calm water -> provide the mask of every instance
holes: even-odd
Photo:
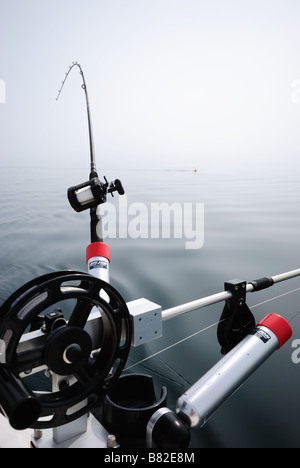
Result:
[[[121,178],[127,194],[128,205],[139,202],[150,209],[151,203],[203,203],[205,208],[204,229],[205,238],[203,247],[198,250],[185,250],[185,239],[117,239],[107,239],[111,249],[111,282],[127,301],[145,297],[162,305],[165,309],[221,291],[225,280],[240,278],[248,281],[264,276],[271,276],[300,267],[300,186],[296,179],[216,176],[188,171],[108,171],[104,173],[108,179]],[[66,196],[67,188],[85,180],[88,171],[74,169],[63,172],[55,170],[20,170],[12,172],[2,168],[0,175],[1,212],[0,221],[0,304],[20,286],[34,277],[56,270],[71,269],[85,271],[85,249],[89,241],[89,213],[76,214],[69,205]],[[292,339],[283,349],[273,355],[257,372],[211,419],[195,436],[199,447],[300,447],[299,418],[300,365],[292,364]],[[169,406],[173,408],[177,398],[221,357],[215,327],[188,340],[131,369],[137,372],[151,372],[155,377],[157,388],[165,384],[169,390]],[[176,343],[219,320],[223,306],[219,304],[164,323],[164,337],[131,352],[128,366]],[[295,340],[300,338],[300,290],[253,308],[257,321],[272,311],[278,313],[291,321]],[[295,279],[258,293],[248,295],[248,304],[252,306],[298,288],[299,280]],[[118,197],[111,201],[118,211]]]

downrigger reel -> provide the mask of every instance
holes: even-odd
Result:
[[[5,345],[5,364],[0,365],[1,408],[13,427],[20,430],[29,427],[44,429],[63,425],[73,421],[89,411],[113,385],[120,375],[125,365],[131,344],[131,330],[130,317],[126,304],[118,292],[111,286],[105,282],[88,274],[72,271],[62,271],[42,276],[26,284],[15,292],[0,308],[0,338]],[[56,391],[48,393],[32,392],[21,377],[31,373],[32,369],[44,369],[51,374],[64,377],[59,380]],[[67,321],[57,305],[71,308]]]

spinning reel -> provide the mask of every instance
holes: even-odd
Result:
[[[30,427],[41,429],[57,427],[75,420],[89,411],[108,391],[121,374],[127,359],[131,344],[131,327],[129,311],[125,302],[114,288],[105,282],[88,274],[72,271],[62,271],[45,275],[30,281],[10,296],[0,308],[0,339],[5,343],[6,357],[6,364],[0,364],[0,391],[1,397],[0,408],[15,429],[23,429]],[[23,381],[22,377],[37,368],[48,369],[51,373],[72,378],[67,378],[58,390],[52,393],[38,392],[33,393]],[[57,305],[70,308],[69,318],[59,314],[58,320],[53,310]],[[79,409],[75,408],[80,402]],[[69,384],[70,380],[75,383]]]

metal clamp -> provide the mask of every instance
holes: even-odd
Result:
[[[217,333],[218,340],[222,348],[220,353],[226,354],[238,344],[255,326],[255,319],[246,303],[246,292],[247,282],[239,280],[232,280],[225,283],[225,290],[231,293],[232,297],[226,301],[226,303],[222,313]]]

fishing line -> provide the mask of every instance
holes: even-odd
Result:
[[[219,325],[224,319],[206,327],[197,332],[190,335],[159,351],[125,368],[125,371],[129,370],[153,358],[158,356],[163,353],[196,336],[206,331],[215,326]],[[300,287],[287,292],[286,292],[274,297],[261,302],[248,308],[252,309],[262,305],[280,298],[298,291],[300,291]],[[290,322],[296,318],[300,314],[300,310],[295,316],[290,319]],[[163,363],[171,368],[166,362],[161,359]]]
[[[169,382],[173,385],[176,385],[184,389],[189,388],[192,384],[192,382],[191,382],[179,372],[171,366],[166,363],[161,357],[157,356],[156,355],[156,359],[157,359],[168,368],[169,372],[174,373],[176,377],[172,378],[169,373],[169,375],[166,375],[166,373],[157,369],[153,369],[150,365],[144,365],[142,364],[139,366],[152,374]]]
[[[295,292],[300,290],[300,288],[295,288],[297,289],[294,289],[285,293],[281,294],[277,296],[264,301],[250,307],[248,308],[252,309],[255,308],[259,306],[267,303],[280,298]]]
[[[126,371],[147,361],[154,357],[155,357],[166,351],[167,351],[180,344],[202,333],[215,326],[216,326],[223,321],[223,320],[215,323],[209,326],[208,326],[201,330],[188,336],[169,346],[147,357],[136,363],[135,363],[128,367],[124,369]]]
[[[300,313],[300,311],[298,311],[289,321],[290,324]]]
[[[162,357],[158,356],[156,356],[156,359],[160,361],[164,366],[176,375],[177,379],[175,380],[174,380],[170,377],[166,379],[168,380],[174,384],[176,384],[184,388],[186,388],[186,385],[191,386],[192,384],[189,380],[176,369],[170,364],[165,361]],[[186,384],[185,386],[179,382],[178,383],[178,378],[182,379],[185,383]],[[147,345],[147,347],[150,353],[151,351],[150,349]],[[166,378],[165,374],[161,375],[165,378]],[[146,365],[145,368],[147,368]]]

